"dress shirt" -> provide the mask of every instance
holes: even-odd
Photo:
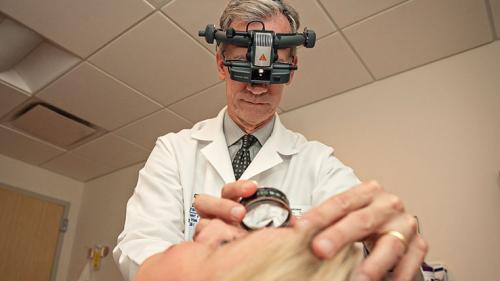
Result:
[[[231,119],[226,111],[224,116],[223,125],[223,129],[231,160],[232,162],[237,152],[241,147],[242,143],[242,138],[246,133]],[[250,155],[250,159],[253,160],[255,156],[267,140],[272,133],[274,127],[275,119],[274,115],[272,119],[264,126],[260,128],[255,132],[251,134],[256,137],[258,141],[253,144],[249,149]]]

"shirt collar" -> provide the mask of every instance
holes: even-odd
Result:
[[[226,109],[226,111],[224,114],[223,125],[223,129],[227,145],[230,146],[237,142],[242,136],[246,134],[229,116]],[[252,134],[252,135],[256,137],[260,144],[263,146],[264,144],[270,136],[273,130],[276,117],[274,115],[272,120]]]

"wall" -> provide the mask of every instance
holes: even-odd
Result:
[[[57,267],[56,281],[65,281],[67,274],[75,236],[79,210],[80,210],[80,204],[83,192],[84,184],[82,183],[51,172],[2,155],[0,155],[0,183],[19,189],[39,194],[70,203],[68,215],[69,222],[67,231],[64,235],[61,250]]]
[[[72,258],[67,281],[76,281],[86,261],[87,249],[97,244],[106,245],[110,247],[110,254],[102,260],[101,270],[94,273],[92,280],[97,281],[103,281],[122,280],[120,272],[113,260],[111,251],[115,247],[118,234],[122,231],[125,217],[125,210],[128,199],[132,194],[137,180],[138,172],[144,164],[138,164],[88,182],[85,185],[85,192],[82,201],[82,207],[79,218],[78,233],[76,236]]]
[[[500,280],[500,188],[499,183],[500,161],[500,41],[470,51],[372,84],[282,115],[282,120],[290,129],[301,132],[310,139],[319,140],[334,147],[337,156],[352,167],[362,179],[377,179],[390,191],[400,195],[406,203],[407,209],[420,218],[423,234],[430,243],[429,261],[440,261],[448,265],[452,280]]]

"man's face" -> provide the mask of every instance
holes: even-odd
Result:
[[[284,88],[284,84],[250,84],[231,80],[228,68],[223,65],[223,58],[218,51],[217,58],[217,62],[219,77],[226,81],[226,93],[228,114],[234,121],[248,133],[251,133],[271,120],[280,102],[282,93]],[[291,32],[289,23],[285,16],[279,15],[264,21],[266,30],[272,30],[276,33],[287,33]],[[241,59],[245,60],[247,49],[227,44],[224,47],[224,56],[228,59]],[[280,49],[278,52],[278,60],[286,62],[291,62],[290,49]],[[230,26],[239,31],[245,31],[247,23],[242,21],[235,21]],[[258,23],[253,23],[249,26],[249,30],[253,29],[258,30],[262,29],[262,25]],[[293,78],[293,71],[290,80]]]

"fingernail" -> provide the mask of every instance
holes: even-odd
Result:
[[[237,220],[240,220],[243,215],[245,211],[245,208],[241,206],[235,206],[237,207],[233,207],[230,212],[232,217]]]
[[[254,180],[251,180],[251,181],[258,189],[259,185],[258,182]],[[253,186],[252,187],[253,189]]]
[[[352,281],[370,281],[370,280],[365,274],[357,272],[358,273],[355,273],[352,279]]]
[[[326,239],[321,239],[321,240],[317,242],[318,249],[327,257],[329,258],[329,257],[333,256],[333,251],[334,247],[332,242],[330,240]]]
[[[255,189],[255,185],[258,189],[258,183],[256,181],[252,180],[252,181],[247,182],[243,187],[245,190],[250,191]]]

